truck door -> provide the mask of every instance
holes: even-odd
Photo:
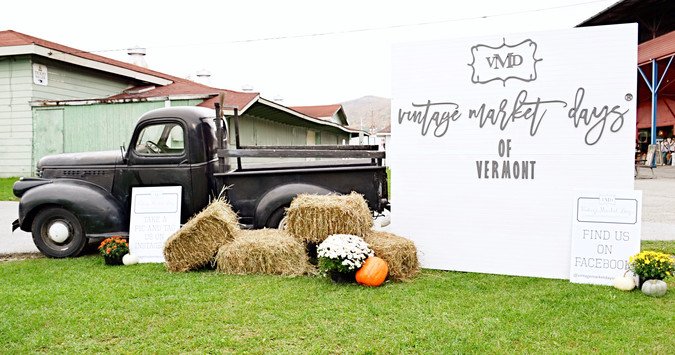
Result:
[[[193,214],[191,200],[191,177],[187,139],[185,124],[180,119],[164,119],[162,120],[153,120],[138,127],[134,133],[127,157],[127,164],[118,169],[113,193],[121,200],[127,202],[129,209],[131,202],[131,192],[133,187],[156,186],[182,186],[181,223],[184,223]]]

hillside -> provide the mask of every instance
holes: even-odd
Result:
[[[365,96],[360,98],[341,103],[347,117],[350,127],[378,133],[390,126],[391,99],[374,96]]]

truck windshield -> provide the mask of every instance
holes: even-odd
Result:
[[[136,152],[140,154],[181,154],[184,150],[184,132],[182,127],[176,123],[163,123],[159,124],[155,124],[144,127],[139,134],[135,147]]]

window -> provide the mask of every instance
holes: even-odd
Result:
[[[145,155],[163,154],[164,155],[173,155],[182,154],[184,150],[184,132],[182,127],[176,123],[163,123],[151,125],[144,127],[140,133],[136,142],[135,151],[140,154]]]

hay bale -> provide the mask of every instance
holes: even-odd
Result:
[[[290,276],[309,274],[314,268],[309,264],[304,245],[282,230],[274,229],[263,229],[261,230],[242,230],[237,232],[233,241],[220,247],[216,256],[216,270],[223,273],[232,274],[270,274]]]
[[[348,234],[363,236],[372,228],[372,216],[367,204],[362,195],[353,192],[348,195],[315,195],[301,194],[294,199],[286,212],[287,217],[286,228],[291,235],[301,241],[313,243],[320,243],[332,234]]]
[[[389,269],[389,279],[397,281],[408,279],[412,277],[419,272],[419,263],[417,255],[417,249],[412,241],[402,237],[387,232],[379,231],[371,231],[363,237],[376,255],[387,262]]]
[[[219,199],[214,201],[203,210],[192,218],[168,239],[163,250],[167,270],[173,272],[183,272],[198,269],[206,265],[212,261],[219,247],[233,239],[235,233],[240,230],[237,215],[226,201]]]

